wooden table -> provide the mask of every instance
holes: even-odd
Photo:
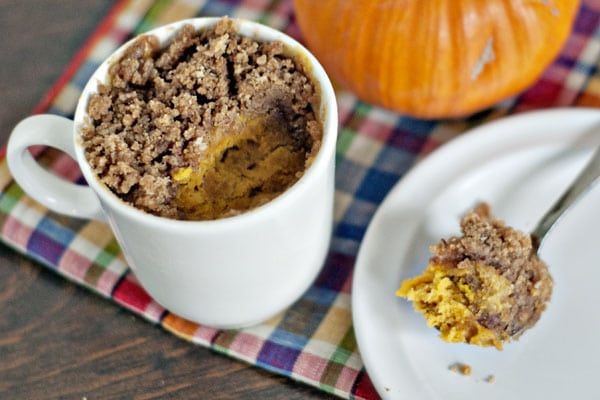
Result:
[[[154,399],[158,398],[195,399],[313,399],[334,398],[323,392],[233,360],[181,340],[109,302],[59,277],[38,264],[0,244],[0,399]],[[111,6],[112,1],[40,0],[1,0],[0,5],[0,95],[0,123],[2,144],[6,141],[14,125],[29,114]]]

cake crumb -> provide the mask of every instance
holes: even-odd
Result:
[[[492,384],[496,382],[496,378],[495,375],[489,375],[484,379],[485,381],[486,382]]]
[[[457,362],[449,366],[449,370],[456,373],[460,374],[464,376],[470,376],[472,372],[472,369],[470,365],[462,363]]]

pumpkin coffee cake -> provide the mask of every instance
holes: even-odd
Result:
[[[527,329],[532,327],[538,320],[551,296],[553,282],[546,265],[539,257],[532,244],[531,237],[508,226],[491,215],[488,204],[482,204],[465,215],[461,221],[462,236],[440,241],[429,249],[434,253],[423,275],[404,280],[396,294],[412,301],[415,309],[423,314],[429,326],[438,328],[442,339],[448,342],[461,342],[482,346],[494,346],[501,351],[503,343],[517,338]]]

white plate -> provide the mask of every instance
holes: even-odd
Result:
[[[420,399],[590,399],[599,397],[598,380],[600,376],[600,260],[597,249],[600,245],[600,184],[596,186],[567,213],[547,238],[540,255],[549,265],[555,284],[551,303],[538,323],[518,340],[505,345],[503,351],[460,344],[448,344],[438,338],[436,330],[427,327],[424,319],[412,309],[412,304],[394,295],[402,280],[422,272],[430,256],[428,246],[443,237],[459,234],[459,218],[481,200],[490,203],[493,214],[515,228],[528,232],[589,159],[600,142],[600,111],[589,109],[553,109],[547,111],[527,113],[499,120],[477,128],[451,141],[427,157],[407,174],[391,191],[375,215],[364,238],[355,267],[352,295],[353,321],[360,351],[367,370],[379,394],[385,398]],[[471,365],[473,374],[465,377],[447,368],[456,362]],[[493,384],[485,380],[490,374],[496,378]]]

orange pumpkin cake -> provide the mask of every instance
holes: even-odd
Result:
[[[546,265],[539,257],[532,244],[531,237],[508,226],[491,215],[488,204],[482,204],[465,215],[461,222],[462,236],[443,239],[429,249],[434,253],[422,275],[403,281],[396,294],[411,301],[415,309],[424,315],[429,326],[438,328],[442,339],[448,342],[461,342],[482,346],[494,346],[501,351],[503,343],[517,338],[538,321],[552,293],[553,282]]]

